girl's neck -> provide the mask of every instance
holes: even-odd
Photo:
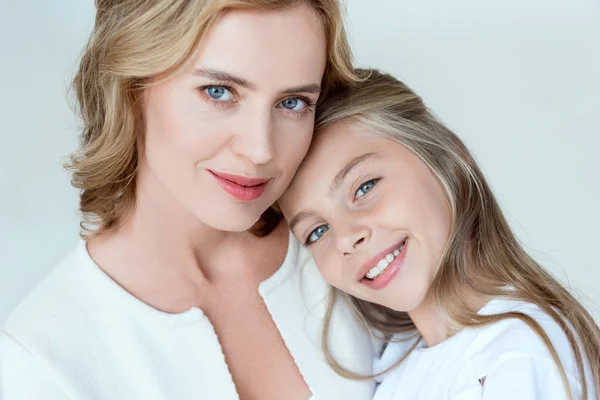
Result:
[[[430,297],[427,297],[418,307],[408,313],[411,319],[428,347],[432,347],[446,340],[454,334],[453,330],[452,330],[435,303]]]
[[[450,320],[448,316],[438,307],[436,302],[431,295],[428,295],[424,301],[416,308],[408,313],[409,315],[426,344],[428,348],[438,345],[451,337],[460,331]],[[472,295],[470,303],[470,309],[478,311],[490,300],[480,296]]]

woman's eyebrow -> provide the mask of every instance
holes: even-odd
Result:
[[[227,72],[212,69],[196,68],[193,74],[199,76],[210,78],[221,81],[229,81],[234,83],[240,86],[246,88],[253,89],[257,86],[245,79],[234,75]]]

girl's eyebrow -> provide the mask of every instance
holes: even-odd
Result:
[[[331,195],[336,191],[337,191],[348,174],[355,168],[361,164],[378,156],[377,154],[372,152],[363,154],[352,159],[341,168],[332,181],[329,188],[329,195]]]
[[[289,226],[290,231],[294,231],[294,229],[299,223],[308,218],[317,214],[312,210],[308,209],[309,210],[304,210],[297,213],[294,217],[290,219]]]

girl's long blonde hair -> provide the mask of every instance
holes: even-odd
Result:
[[[81,59],[73,85],[83,125],[79,149],[72,156],[66,167],[72,171],[72,185],[80,190],[80,208],[84,218],[81,224],[84,236],[89,237],[101,234],[115,227],[122,218],[135,204],[138,155],[138,142],[142,136],[142,118],[138,100],[144,88],[157,76],[167,74],[175,70],[189,58],[213,23],[226,11],[239,9],[268,10],[282,9],[304,3],[312,7],[321,20],[326,35],[327,61],[322,84],[324,94],[333,86],[350,83],[356,79],[352,67],[351,54],[343,24],[339,0],[96,0],[97,13],[94,27]],[[276,226],[282,216],[273,209],[268,209],[252,230],[258,236],[265,236]]]
[[[583,399],[591,392],[600,393],[600,330],[588,312],[565,288],[526,253],[512,231],[481,171],[461,140],[431,114],[419,96],[404,84],[393,77],[375,70],[356,70],[364,79],[338,90],[322,99],[317,108],[316,133],[335,122],[349,120],[361,127],[361,131],[386,138],[404,145],[413,152],[431,169],[442,187],[451,209],[452,225],[450,237],[437,274],[430,289],[439,308],[455,328],[479,327],[510,318],[517,318],[532,328],[546,344],[559,368],[568,393],[572,397],[564,369],[556,351],[546,333],[534,319],[524,313],[514,312],[492,315],[480,315],[471,305],[471,296],[510,298],[536,304],[556,321],[567,337],[575,357],[582,383]],[[388,337],[398,333],[418,333],[408,315],[360,299],[350,298],[350,302],[368,327]],[[329,363],[340,374],[354,379],[366,378],[344,368],[335,360],[328,347],[332,308],[336,297],[346,296],[334,288],[323,332],[323,346]],[[589,362],[594,387],[587,387],[585,376],[585,357]]]

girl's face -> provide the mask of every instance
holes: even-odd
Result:
[[[307,150],[312,137],[314,118],[314,106],[319,96],[321,83],[326,63],[326,39],[320,18],[310,6],[303,4],[298,6],[276,11],[231,11],[223,15],[204,36],[199,47],[191,58],[180,70],[165,80],[158,79],[145,93],[143,106],[145,132],[139,178],[139,198],[152,198],[167,212],[181,209],[204,224],[225,231],[242,231],[248,229],[285,190]]]
[[[411,151],[399,143],[364,133],[348,122],[341,121],[330,126],[317,136],[311,149],[289,188],[279,202],[294,235],[309,247],[322,274],[329,283],[350,295],[400,311],[410,312],[422,304],[434,278],[449,237],[451,222],[450,208],[439,183],[428,167]]]

